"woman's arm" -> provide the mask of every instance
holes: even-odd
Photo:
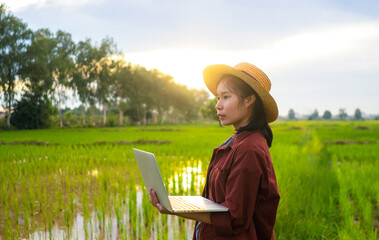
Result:
[[[210,213],[208,212],[185,213],[174,213],[169,211],[163,207],[160,203],[155,191],[150,188],[148,192],[150,198],[149,201],[154,207],[158,208],[159,212],[162,214],[169,214],[179,216],[185,218],[202,222],[202,223],[211,224]]]

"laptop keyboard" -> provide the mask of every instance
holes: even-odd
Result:
[[[179,196],[169,196],[169,200],[172,208],[174,211],[189,211],[206,210],[195,203],[191,202],[190,202]]]

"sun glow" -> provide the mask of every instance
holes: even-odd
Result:
[[[157,69],[163,73],[173,76],[175,81],[181,84],[183,84],[191,88],[206,88],[202,81],[202,70],[206,66],[212,63],[223,63],[228,62],[226,57],[222,57],[222,52],[214,52],[205,50],[187,49],[169,49],[165,50],[160,50],[148,52],[136,53],[129,53],[125,55],[125,60],[134,64],[138,64],[150,69]]]
[[[139,64],[149,69],[155,68],[164,73],[173,76],[176,82],[186,85],[191,88],[205,88],[202,79],[202,71],[207,65],[214,64],[226,64],[232,66],[243,61],[250,62],[264,69],[269,69],[279,65],[298,64],[311,59],[317,59],[328,58],[337,55],[342,55],[351,51],[356,51],[357,47],[362,47],[365,41],[371,40],[379,38],[379,22],[365,22],[358,24],[349,24],[325,27],[311,31],[306,31],[277,40],[267,44],[265,48],[261,48],[232,51],[192,49],[169,49],[146,52],[134,53],[129,53],[125,54],[125,60],[134,64]]]

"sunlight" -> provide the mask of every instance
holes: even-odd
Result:
[[[355,50],[360,47],[365,47],[365,41],[379,39],[379,22],[373,22],[365,22],[358,24],[348,24],[325,27],[311,31],[306,31],[267,43],[266,47],[257,48],[235,51],[192,49],[165,49],[147,52],[131,53],[125,53],[125,59],[126,61],[141,65],[149,69],[155,68],[164,73],[173,76],[176,82],[187,86],[190,88],[205,88],[202,77],[202,72],[205,67],[211,64],[224,64],[232,66],[243,61],[250,62],[264,69],[269,69],[279,65],[283,66],[289,64],[298,64],[311,59],[328,58],[337,55],[342,55]]]
[[[218,52],[206,50],[190,49],[167,49],[165,50],[160,50],[148,52],[134,53],[127,53],[125,56],[126,61],[141,65],[149,69],[158,69],[163,73],[171,75],[177,83],[183,84],[191,88],[205,88],[202,79],[202,70],[211,63],[228,63],[228,54],[220,51]]]

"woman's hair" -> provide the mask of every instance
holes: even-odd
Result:
[[[273,134],[271,129],[266,120],[262,102],[260,98],[256,93],[252,87],[239,78],[232,75],[225,75],[222,79],[223,83],[231,90],[242,100],[254,94],[256,98],[254,105],[252,109],[251,118],[248,124],[238,129],[236,129],[238,134],[243,131],[251,131],[260,130],[266,140],[268,147],[271,147],[273,139]]]

